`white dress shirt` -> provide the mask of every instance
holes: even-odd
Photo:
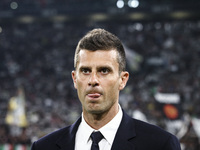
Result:
[[[112,145],[117,131],[119,126],[122,119],[122,114],[123,116],[122,110],[119,104],[119,110],[116,116],[109,122],[104,126],[97,131],[100,131],[104,137],[99,143],[99,146],[100,150],[111,150]],[[88,125],[84,119],[83,114],[82,116],[82,120],[77,131],[75,141],[75,150],[89,150],[91,149],[92,141],[90,137],[91,133],[96,130],[92,128]]]

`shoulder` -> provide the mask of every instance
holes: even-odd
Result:
[[[136,138],[141,140],[138,141],[149,141],[145,143],[151,143],[148,145],[155,144],[158,146],[156,147],[160,147],[164,150],[165,149],[173,149],[171,148],[178,150],[180,149],[180,145],[178,139],[172,134],[157,126],[144,122],[139,120],[133,119],[135,123],[136,131]]]
[[[166,150],[170,149],[171,150],[180,150],[180,144],[178,140],[174,135],[155,125],[132,118],[126,114],[124,114],[124,120],[126,123],[126,127],[129,127],[129,132],[131,128],[131,131],[134,132],[134,138],[133,138],[130,140],[141,148],[139,149],[149,149],[160,148],[164,150],[166,149]],[[145,140],[145,145],[144,143]]]
[[[163,137],[173,136],[172,134],[157,126],[140,120],[135,119],[131,117],[124,112],[123,117],[123,118],[122,122],[126,122],[122,124],[126,124],[126,128],[128,126],[133,129],[133,132],[135,132],[137,136],[140,135],[144,135],[148,137],[149,136],[165,136]]]
[[[81,118],[79,118],[75,123],[71,125],[57,130],[41,138],[37,141],[35,141],[32,145],[32,146],[31,150],[42,150],[46,149],[51,150],[56,150],[61,146],[64,144],[69,144],[70,147],[74,141],[76,132],[81,121]]]
[[[64,136],[68,132],[70,127],[66,127],[55,131],[51,133],[46,135],[33,143],[32,146],[31,150],[46,149],[55,149],[57,148],[56,144],[55,144],[57,140]]]
[[[165,136],[164,137],[172,136],[172,134],[157,126],[149,123],[145,122],[135,119],[133,119],[134,125],[135,123],[136,133],[138,135],[143,135],[143,134],[147,136],[152,136],[150,137],[156,136],[157,138],[157,136],[161,137]]]
[[[37,142],[42,142],[46,141],[49,142],[57,140],[60,136],[61,137],[69,131],[70,126],[66,127],[65,127],[52,132],[39,139]]]
[[[178,150],[180,149],[180,144],[177,138],[177,137],[161,128],[157,126],[144,122],[137,120],[135,120],[136,128],[137,139],[138,138],[142,138],[140,139],[148,140],[148,141],[157,145],[157,147],[162,147],[163,150],[166,149],[173,149],[171,148]]]

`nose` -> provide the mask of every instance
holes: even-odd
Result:
[[[99,81],[97,76],[96,73],[91,73],[91,75],[88,82],[88,85],[94,87],[99,85]]]

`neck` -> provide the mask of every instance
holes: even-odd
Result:
[[[115,117],[119,110],[118,105],[119,104],[115,105],[107,111],[106,111],[102,113],[95,114],[87,112],[84,112],[83,110],[83,116],[88,125],[92,127],[93,129],[97,130],[104,126],[105,125],[109,122]]]

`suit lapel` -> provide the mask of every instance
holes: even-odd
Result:
[[[134,146],[133,142],[130,142],[130,140],[132,140],[136,135],[135,129],[135,125],[133,119],[130,117],[123,111],[123,117],[120,125],[115,137],[111,150],[133,150],[135,149]]]
[[[135,129],[135,125],[133,119],[130,117],[123,111],[123,117],[115,138],[112,146],[111,150],[134,150],[134,144],[129,140],[132,140],[136,135]],[[64,130],[64,134],[57,140],[56,144],[60,149],[61,150],[74,150],[75,142],[75,136],[81,121],[81,116],[75,123],[68,127]]]
[[[56,143],[58,147],[62,150],[74,150],[75,142],[75,138],[78,127],[81,121],[81,116],[75,123],[68,127],[66,129],[65,133],[58,139]]]

